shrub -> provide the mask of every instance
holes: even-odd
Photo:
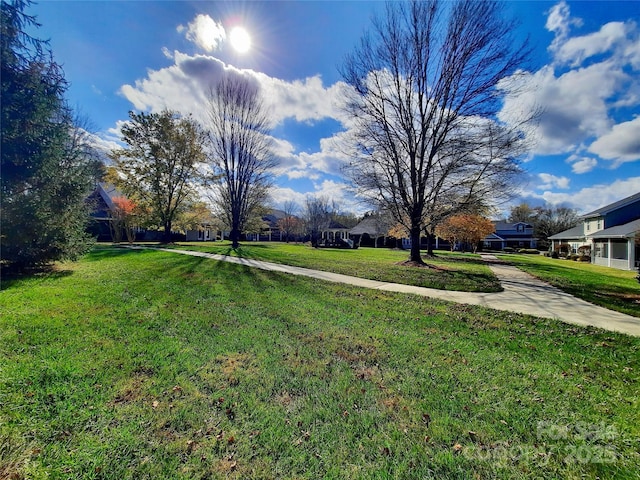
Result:
[[[585,256],[590,257],[591,255],[591,246],[589,245],[583,245],[578,248],[578,252],[581,256]]]
[[[513,253],[514,252],[514,248],[510,247],[504,247],[503,250],[503,252],[509,253]]]
[[[584,262],[589,262],[591,261],[591,257],[586,255],[579,255],[577,261]]]
[[[541,253],[536,249],[528,248],[523,248],[518,250],[518,253],[523,254],[533,254],[537,255]]]
[[[567,255],[567,259],[570,260],[577,261],[580,256],[577,254],[572,254],[574,253]]]
[[[554,250],[558,255],[558,256],[565,257],[569,255],[571,251],[571,248],[569,244],[563,243],[565,244],[560,244],[555,247]]]
[[[558,259],[559,257],[558,252],[554,250],[551,254],[551,258]]]

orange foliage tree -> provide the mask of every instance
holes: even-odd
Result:
[[[135,237],[134,231],[134,222],[136,207],[136,203],[125,197],[115,197],[112,199],[113,203],[113,207],[111,210],[111,221],[110,223],[112,239],[114,243],[120,243],[122,240],[122,234],[125,233],[128,242],[132,244]]]
[[[461,242],[463,245],[468,244],[472,245],[473,253],[477,250],[478,243],[485,237],[496,230],[493,223],[488,219],[479,215],[469,214],[460,214],[448,217],[446,220],[436,227],[436,234],[441,238],[448,240],[451,244],[452,251],[456,242]]]

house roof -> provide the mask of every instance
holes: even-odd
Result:
[[[124,196],[115,186],[107,183],[99,183],[96,189],[109,208],[114,209],[113,198]]]
[[[270,209],[269,212],[262,216],[262,220],[269,224],[270,228],[277,228],[278,221],[286,217],[286,213],[284,211],[276,209]]]
[[[496,231],[501,230],[516,230],[516,225],[520,225],[521,224],[525,226],[527,228],[533,228],[533,226],[532,225],[525,222],[519,222],[511,223],[500,221],[495,221],[492,223],[494,223]]]
[[[626,206],[637,201],[640,201],[640,191],[638,193],[620,200],[611,204],[604,206],[598,209],[583,215],[579,218],[589,218],[591,217],[605,215],[610,212]]]
[[[595,238],[627,238],[640,231],[640,219],[636,219],[628,223],[612,227],[596,232],[588,237]]]
[[[324,227],[323,231],[336,230],[348,230],[348,228],[342,224],[333,220],[332,219],[330,223],[325,229]]]
[[[572,228],[548,237],[548,239],[553,240],[558,240],[580,238],[585,238],[584,232],[584,228],[583,223],[579,225]]]
[[[376,236],[386,235],[389,229],[383,220],[374,216],[370,216],[365,218],[348,232],[352,235],[360,235],[367,234]]]
[[[494,233],[491,233],[484,238],[484,241],[488,241],[495,240],[504,241],[504,239],[498,235]]]

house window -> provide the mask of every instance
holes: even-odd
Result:
[[[602,228],[601,224],[601,220],[599,219],[597,222],[597,230],[600,230]]]
[[[517,232],[523,232],[524,230],[524,225],[520,224],[518,225],[517,226]]]
[[[606,242],[596,242],[595,245],[594,251],[595,257],[604,258],[608,258],[608,243]]]
[[[576,243],[572,243],[571,246],[571,252],[575,254],[579,253],[578,252],[578,246],[580,246]]]
[[[628,260],[628,245],[626,241],[622,240],[612,240],[611,245],[611,255],[612,259]]]

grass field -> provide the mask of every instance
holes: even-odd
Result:
[[[537,255],[515,255],[499,255],[502,259],[506,260],[523,270],[575,296],[591,303],[634,316],[640,317],[640,285],[636,279],[637,272],[620,270],[586,263],[560,259],[555,259]]]
[[[364,248],[353,250],[323,248],[319,249],[313,248],[306,244],[288,244],[276,242],[249,242],[241,244],[239,249],[233,250],[229,242],[199,242],[183,243],[174,246],[179,248],[233,256],[237,256],[349,275],[375,280],[448,290],[479,292],[494,292],[503,291],[500,283],[487,265],[476,255],[444,252],[439,250],[437,257],[429,258],[427,262],[432,268],[428,269],[404,266],[400,264],[408,259],[408,252],[400,250]]]
[[[3,281],[0,301],[0,478],[100,478],[104,479],[211,478],[361,479],[412,478],[640,478],[640,339],[536,318],[441,302],[413,296],[365,290],[208,260],[149,250],[139,251],[102,247],[76,264],[64,264],[55,272],[21,280]]]

